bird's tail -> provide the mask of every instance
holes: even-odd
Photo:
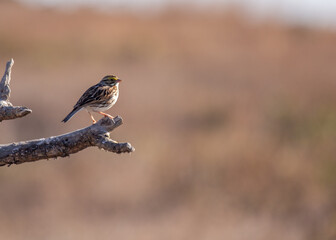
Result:
[[[66,122],[73,117],[74,113],[75,114],[80,110],[82,109],[80,108],[75,108],[61,121],[65,123]]]

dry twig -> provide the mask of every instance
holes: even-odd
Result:
[[[14,63],[14,59],[11,59],[8,63],[7,61],[5,72],[0,83],[0,122],[4,120],[8,120],[22,117],[32,112],[33,111],[25,107],[19,106],[12,106],[12,105],[9,101],[10,93],[11,91],[9,85],[10,85],[11,75],[11,69]]]

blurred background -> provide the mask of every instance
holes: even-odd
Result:
[[[80,112],[66,124],[61,122],[84,91],[107,74],[115,74],[122,79],[118,103],[107,113],[123,116],[124,124],[111,133],[111,137],[119,142],[128,141],[137,149],[133,154],[118,155],[90,148],[64,159],[34,162],[0,169],[0,227],[1,239],[146,239],[228,239],[233,240],[256,239],[318,240],[336,238],[336,17],[336,2],[326,0],[293,1],[287,0],[187,1],[141,0],[115,1],[23,0],[19,1],[1,0],[0,5],[0,65],[1,77],[8,59],[14,58],[11,87],[11,103],[30,107],[34,113],[20,119],[2,122],[0,126],[0,144],[58,135],[91,125],[91,120],[87,112]]]

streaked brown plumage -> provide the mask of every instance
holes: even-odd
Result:
[[[73,110],[61,121],[66,122],[76,113],[84,108],[87,110],[90,115],[94,124],[96,122],[91,113],[92,112],[97,112],[105,116],[112,118],[112,116],[102,112],[107,110],[113,106],[116,102],[118,98],[119,94],[119,83],[121,80],[117,77],[113,75],[108,75],[103,78],[99,83],[91,87],[87,90],[83,94],[75,105]]]

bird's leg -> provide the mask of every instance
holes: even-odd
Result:
[[[91,113],[88,111],[89,114],[93,122],[94,125],[96,122],[96,121]]]
[[[113,116],[110,115],[102,112],[98,112],[98,113],[110,118],[113,119]]]

